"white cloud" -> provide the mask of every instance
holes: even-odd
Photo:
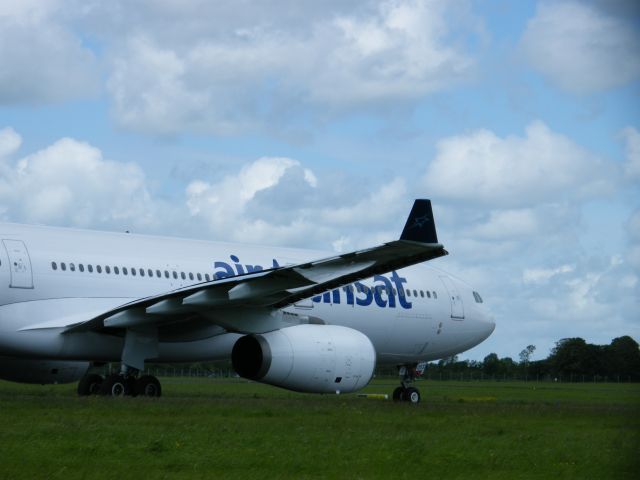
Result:
[[[43,2],[26,1],[10,2],[0,4],[0,104],[10,105],[17,104],[37,104],[61,101],[95,94],[99,89],[99,74],[97,61],[92,51],[83,45],[81,39],[70,30],[59,17],[63,17],[64,5],[57,1]]]
[[[436,0],[394,0],[359,8],[337,8],[332,15],[318,14],[313,6],[307,5],[309,11],[282,17],[279,7],[264,12],[259,20],[250,13],[208,11],[218,28],[200,29],[197,10],[192,3],[187,2],[178,16],[191,12],[188,22],[191,28],[178,33],[152,15],[148,21],[124,31],[124,41],[115,42],[110,50],[111,68],[107,86],[113,100],[115,118],[121,125],[134,130],[164,134],[178,133],[184,130],[225,134],[255,128],[273,128],[310,109],[322,116],[335,112],[413,100],[469,76],[475,62],[463,46],[465,37],[478,33],[465,1],[447,2]],[[451,41],[453,34],[449,18],[464,18],[461,40]],[[138,14],[144,18],[149,12],[138,5]],[[228,26],[223,23],[225,16],[229,18]]]
[[[214,183],[197,180],[190,183],[186,190],[186,200],[190,215],[205,222],[208,229],[219,238],[227,240],[273,243],[277,244],[297,236],[296,229],[303,235],[304,213],[295,206],[295,199],[285,194],[288,206],[279,205],[275,202],[261,202],[261,192],[286,191],[299,188],[308,192],[317,187],[317,180],[311,171],[303,169],[298,161],[289,158],[273,157],[263,157],[241,168],[239,172],[227,176]],[[298,174],[291,177],[286,175],[292,173]],[[287,180],[294,178],[293,184]]]
[[[622,136],[626,144],[626,159],[624,167],[625,173],[628,179],[633,180],[640,179],[640,132],[636,129],[632,127],[627,127],[622,132]]]
[[[238,174],[228,176],[216,184],[212,184],[201,181],[195,181],[189,184],[186,191],[187,195],[187,204],[192,215],[197,215],[204,213],[213,220],[229,218],[237,215],[243,211],[247,203],[260,191],[276,186],[287,170],[293,167],[300,167],[299,162],[288,158],[264,157],[242,168]],[[309,187],[313,185],[309,181]]]
[[[528,23],[527,28],[521,40],[521,47],[531,66],[540,72],[564,90],[575,93],[589,93],[623,85],[640,77],[640,36],[631,21],[607,14],[594,6],[573,1],[551,2],[547,1],[539,4],[535,15]]]
[[[572,273],[575,269],[575,267],[570,265],[563,265],[556,268],[545,268],[525,269],[522,276],[523,282],[526,284],[543,284],[548,282],[551,278],[561,274]]]
[[[504,239],[531,236],[537,234],[540,228],[540,223],[537,213],[531,209],[515,209],[511,210],[502,210],[492,211],[487,222],[478,225],[472,230],[471,235],[476,238],[489,239]]]
[[[636,210],[631,216],[627,225],[627,231],[629,235],[630,243],[627,253],[627,259],[630,264],[636,271],[640,272],[640,210]]]
[[[502,139],[489,130],[479,130],[469,134],[445,138],[437,143],[437,155],[428,167],[424,180],[425,189],[431,195],[453,200],[480,202],[505,208],[527,206],[567,198],[591,197],[611,190],[611,172],[605,175],[602,161],[563,135],[553,132],[544,123],[537,121],[526,127],[526,137],[508,136]]]
[[[143,225],[152,221],[152,208],[143,173],[137,165],[112,162],[104,159],[97,148],[70,138],[63,138],[47,148],[22,158],[13,165],[6,165],[0,177],[0,202],[3,206],[2,215],[4,219],[42,223],[81,226],[110,226],[119,228],[125,225]]]
[[[326,249],[330,246],[337,250],[345,250],[372,245],[395,238],[399,235],[399,231],[388,232],[381,227],[402,218],[408,213],[410,204],[404,179],[397,178],[381,185],[363,197],[353,188],[347,200],[332,200],[334,186],[332,182],[317,178],[315,173],[303,167],[299,161],[287,158],[264,157],[244,166],[237,172],[213,182],[198,180],[191,182],[186,190],[186,202],[193,222],[197,222],[218,239],[234,241]]]
[[[18,150],[22,143],[22,138],[12,127],[7,127],[0,130],[0,161],[4,158],[9,156],[14,153]]]

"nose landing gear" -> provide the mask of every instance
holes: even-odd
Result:
[[[403,365],[399,367],[399,374],[402,378],[400,386],[394,389],[392,397],[395,402],[401,402],[399,401],[409,402],[413,404],[418,404],[421,400],[421,396],[418,389],[409,385],[424,373],[426,366],[426,362],[422,362],[418,364]]]

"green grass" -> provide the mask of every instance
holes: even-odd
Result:
[[[74,385],[32,386],[0,382],[0,478],[345,478],[489,478],[493,479],[530,478],[635,478],[640,470],[640,384],[555,384],[512,382],[419,382],[424,402],[417,406],[348,395],[304,395],[244,381],[164,378],[162,399],[124,398],[77,398]],[[390,379],[374,381],[365,391],[390,393],[396,381]]]

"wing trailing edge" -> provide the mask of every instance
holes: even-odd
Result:
[[[162,294],[136,300],[101,314],[85,322],[71,325],[66,329],[66,333],[111,328],[128,328],[140,325],[154,324],[158,326],[179,323],[181,318],[189,318],[190,314],[207,313],[208,318],[215,317],[217,312],[224,316],[224,328],[240,332],[255,332],[255,315],[244,315],[243,312],[262,310],[266,314],[311,297],[355,282],[437,258],[449,254],[438,242],[430,200],[416,200],[399,239],[371,248],[351,252],[313,261],[215,280],[189,286]],[[235,312],[232,316],[237,320],[229,320],[229,312]]]

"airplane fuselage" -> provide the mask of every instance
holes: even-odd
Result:
[[[66,326],[93,318],[101,313],[134,300],[206,281],[299,263],[327,256],[324,252],[114,233],[0,223],[0,356],[64,360],[119,361],[123,350],[123,337],[110,331],[63,333]],[[307,317],[321,323],[350,327],[365,334],[374,345],[378,364],[400,364],[438,359],[462,352],[478,344],[492,333],[494,324],[479,295],[466,283],[425,263],[380,275],[315,296],[284,308],[285,316]],[[205,317],[193,319],[188,331],[167,324],[160,335],[157,362],[188,362],[226,359],[240,334],[228,332]]]

